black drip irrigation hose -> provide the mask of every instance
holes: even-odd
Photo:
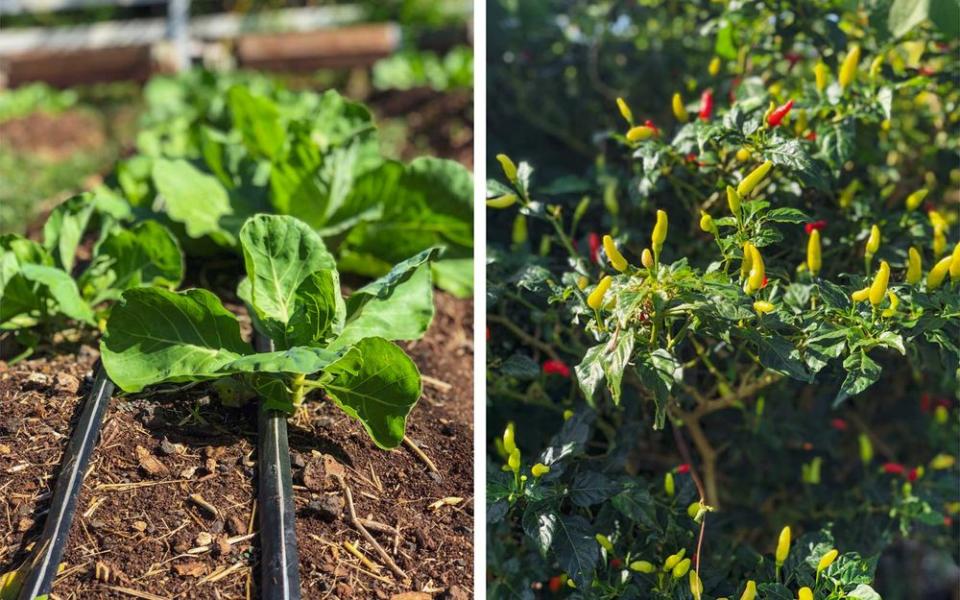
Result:
[[[60,561],[65,550],[79,495],[90,458],[98,438],[104,414],[114,391],[114,385],[99,362],[95,366],[96,377],[64,456],[60,472],[55,485],[52,501],[41,536],[29,561],[22,567],[26,574],[17,600],[29,600],[49,594],[58,571]]]
[[[258,505],[260,528],[259,532],[261,551],[261,599],[266,600],[300,600],[299,562],[295,530],[295,513],[288,442],[286,414],[280,411],[260,408],[258,416]],[[254,345],[259,352],[273,351],[273,342],[255,333]]]

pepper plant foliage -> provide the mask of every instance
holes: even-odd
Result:
[[[529,597],[538,588],[582,598],[877,598],[880,587],[902,593],[905,577],[883,554],[905,536],[917,541],[932,565],[957,561],[955,516],[960,510],[956,457],[960,311],[960,246],[956,237],[956,144],[946,135],[957,103],[956,62],[943,59],[957,46],[920,16],[904,29],[902,6],[846,14],[839,4],[804,5],[809,11],[747,3],[628,7],[602,2],[585,13],[574,7],[555,21],[579,32],[554,43],[588,46],[582,69],[597,89],[578,88],[586,105],[605,97],[607,118],[591,115],[544,133],[563,142],[593,119],[596,160],[583,172],[556,158],[555,147],[532,148],[533,135],[503,140],[497,151],[519,147],[544,165],[497,156],[490,169],[504,174],[488,182],[490,231],[511,231],[490,244],[488,274],[490,423],[507,429],[491,443],[488,484],[491,584],[497,597]],[[607,84],[635,85],[624,74],[685,62],[675,90],[619,96]],[[681,24],[711,35],[690,38],[687,55],[671,50]],[[648,53],[603,46],[610,37],[636,35]],[[598,81],[597,62],[615,61],[617,51],[630,69]],[[548,71],[540,53],[501,70]],[[636,31],[643,24],[672,23],[669,30]],[[512,85],[521,89],[537,81],[535,74]],[[794,533],[777,543],[784,525]],[[497,102],[523,101],[504,93]],[[591,147],[583,135],[575,148]]]
[[[422,392],[420,376],[415,364],[392,340],[413,340],[423,336],[433,317],[431,262],[439,256],[439,249],[429,248],[395,265],[387,274],[343,298],[336,263],[319,236],[310,226],[290,216],[257,215],[248,219],[238,234],[247,272],[237,291],[248,307],[257,331],[273,342],[274,351],[256,352],[241,336],[238,320],[212,293],[199,288],[176,293],[152,288],[127,291],[111,314],[101,345],[103,364],[112,380],[126,392],[137,392],[152,384],[216,380],[222,390],[242,395],[247,391],[261,395],[265,407],[293,412],[311,392],[319,390],[349,415],[360,421],[378,447],[391,448],[402,442],[406,418]]]

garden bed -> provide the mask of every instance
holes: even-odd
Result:
[[[389,453],[375,448],[359,424],[328,403],[308,403],[310,410],[290,420],[290,441],[296,499],[301,581],[304,597],[384,597],[411,590],[462,598],[472,594],[472,462],[464,458],[472,456],[472,303],[437,293],[437,315],[425,339],[406,346],[423,374],[431,377],[408,423],[408,434],[436,465],[440,474],[431,473],[424,461],[404,447]],[[81,495],[61,573],[53,591],[59,598],[178,597],[255,598],[259,569],[255,507],[256,424],[253,409],[230,409],[217,404],[206,385],[179,392],[111,402]],[[26,555],[26,545],[39,533],[54,478],[97,353],[84,346],[76,353],[18,363],[0,376],[0,504],[0,573],[16,567]],[[371,531],[410,580],[400,581],[350,523],[341,486],[323,473],[342,465],[359,516],[400,532]],[[345,547],[345,541],[378,566],[365,565]]]

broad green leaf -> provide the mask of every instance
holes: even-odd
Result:
[[[601,503],[620,491],[620,487],[617,483],[601,473],[593,471],[586,471],[578,474],[568,488],[568,492],[571,502],[577,506],[588,507]]]
[[[869,585],[861,583],[852,591],[846,594],[846,597],[850,599],[861,600],[881,600],[881,596]]]
[[[82,239],[94,210],[94,205],[91,200],[91,194],[87,193],[70,198],[54,208],[45,222],[43,230],[44,238],[44,247],[57,259],[57,263],[68,273],[72,271],[75,260],[76,251]]]
[[[941,32],[951,39],[957,39],[960,35],[960,1],[956,0],[929,0],[930,4],[929,11],[929,16],[931,20]]]
[[[176,293],[156,288],[135,288],[125,292],[120,302],[113,307],[101,345],[103,364],[112,380],[124,391],[137,392],[149,385],[165,382],[183,382],[215,378],[221,375],[224,366],[253,351],[241,338],[239,324],[235,316],[224,308],[216,296],[205,290],[197,289]]]
[[[161,199],[164,211],[172,220],[183,225],[188,236],[192,238],[199,238],[209,235],[219,244],[232,246],[235,242],[234,235],[223,226],[222,220],[233,213],[228,195],[222,184],[214,177],[201,172],[185,160],[156,159],[153,164],[152,171],[153,180]]]
[[[835,407],[845,400],[862,392],[877,381],[881,373],[881,367],[867,355],[863,350],[852,354],[845,359],[843,365],[847,372],[847,376],[843,382],[833,403]]]
[[[435,262],[432,266],[433,279],[437,287],[446,291],[461,299],[471,298],[473,291],[474,275],[473,266],[474,262],[472,258],[446,258]]]
[[[277,158],[282,151],[286,138],[280,112],[275,103],[268,98],[253,94],[244,87],[238,85],[231,88],[228,93],[228,105],[234,125],[242,134],[244,142],[253,155],[270,159]]]
[[[890,10],[888,20],[888,27],[895,38],[902,37],[928,17],[931,0],[894,0],[890,6]]]
[[[339,335],[343,328],[345,316],[345,304],[341,296],[337,271],[321,270],[311,274],[298,286],[294,299],[294,311],[285,337],[286,345],[315,345],[330,337]]]
[[[776,167],[787,167],[804,185],[826,191],[831,183],[830,175],[822,162],[810,156],[801,142],[795,139],[791,139],[774,144],[765,151],[764,156],[771,160]]]
[[[30,313],[40,314],[41,300],[37,292],[38,285],[24,277],[21,271],[22,265],[33,264],[52,266],[54,262],[52,257],[37,243],[15,234],[0,235],[0,327],[7,329],[14,329],[36,325],[36,317]]]
[[[247,373],[272,373],[281,374],[285,373],[312,374],[321,370],[339,358],[341,354],[320,348],[299,346],[283,350],[246,355],[223,365],[219,371],[224,374]]]
[[[577,584],[581,588],[588,586],[599,559],[599,547],[595,537],[595,532],[589,521],[578,515],[568,516],[564,515],[559,518],[554,536],[554,543],[553,547],[560,569],[568,574]]]
[[[26,264],[21,267],[20,272],[26,279],[41,284],[47,291],[56,304],[56,311],[81,322],[96,326],[96,318],[93,310],[87,302],[81,297],[75,281],[64,271],[51,266],[32,264]]]
[[[615,404],[619,406],[621,395],[621,385],[624,373],[628,366],[631,359],[634,346],[634,337],[631,330],[621,332],[616,344],[611,352],[607,353],[602,362],[608,387]]]
[[[333,257],[329,254],[320,237],[306,224],[292,217],[272,215],[258,215],[249,219],[240,231],[240,238],[249,284],[249,298],[245,298],[255,313],[258,321],[265,329],[264,333],[278,344],[285,342],[288,328],[294,325],[291,320],[294,315],[297,291],[306,278],[316,271],[325,270],[335,274],[336,269]],[[335,286],[336,296],[339,296],[339,281]]]
[[[801,381],[810,381],[810,376],[801,358],[799,350],[792,345],[787,339],[778,336],[762,335],[751,331],[747,337],[756,343],[758,347],[758,354],[761,364],[765,367],[775,372],[780,373]]]
[[[529,503],[524,511],[521,522],[525,533],[530,538],[541,555],[545,557],[553,543],[560,516],[557,513],[554,501],[539,501]]]
[[[360,421],[374,442],[381,448],[388,449],[398,446],[404,437],[406,418],[419,398],[421,391],[420,374],[415,364],[399,347],[382,338],[364,338],[348,350],[343,356],[325,369],[321,382],[326,393],[344,412]]]
[[[169,230],[155,221],[150,220],[139,223],[130,229],[114,229],[96,247],[92,263],[81,277],[79,283],[83,296],[95,304],[105,300],[118,298],[121,292],[129,288],[150,285],[175,289],[182,281],[184,270],[183,258],[178,241]]]
[[[347,318],[343,331],[330,347],[339,348],[346,347],[365,337],[380,337],[391,340],[415,340],[423,336],[433,319],[434,311],[430,262],[438,256],[440,249],[430,248],[396,265],[388,274],[356,291],[347,299]]]
[[[602,343],[588,349],[580,363],[575,367],[575,371],[580,388],[587,402],[591,407],[596,405],[595,396],[599,387],[605,376],[602,360],[605,353],[606,343]]]

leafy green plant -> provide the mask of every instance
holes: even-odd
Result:
[[[0,238],[0,330],[14,331],[26,347],[25,354],[31,352],[41,340],[30,331],[39,327],[49,334],[69,320],[96,329],[109,313],[112,301],[117,299],[123,291],[139,287],[177,288],[183,277],[183,258],[177,241],[170,231],[155,221],[147,220],[130,227],[121,226],[121,220],[129,217],[126,204],[109,194],[87,193],[72,198],[55,207],[45,223],[43,242],[39,243],[16,234],[7,234]],[[77,248],[92,235],[96,236],[89,261],[81,269],[77,259]]]
[[[464,297],[472,290],[472,179],[468,170],[454,161],[423,157],[406,164],[382,157],[373,117],[363,105],[346,100],[334,91],[292,93],[265,79],[252,79],[252,85],[237,85],[248,80],[241,76],[219,80],[210,75],[192,74],[180,80],[156,79],[146,91],[150,107],[137,143],[141,153],[118,166],[117,183],[138,214],[169,221],[191,255],[238,247],[240,226],[253,214],[264,212],[292,215],[314,227],[335,249],[340,270],[371,276],[384,275],[395,262],[435,245],[445,249],[444,257],[433,266],[438,286]]]
[[[373,66],[373,86],[380,90],[407,90],[419,87],[428,87],[440,91],[456,89],[470,89],[473,83],[473,53],[470,47],[460,46],[451,50],[442,57],[433,52],[412,50],[401,52],[379,61]]]
[[[342,298],[336,263],[319,236],[310,226],[290,216],[259,215],[249,218],[238,234],[247,274],[237,291],[246,304],[257,331],[273,342],[274,351],[257,353],[241,336],[239,322],[212,293],[198,288],[177,293],[156,289],[128,290],[111,314],[101,345],[103,363],[112,380],[126,392],[137,392],[152,384],[218,380],[223,393],[242,395],[257,392],[267,407],[292,412],[312,393],[320,391],[349,415],[360,421],[378,447],[391,448],[402,442],[406,418],[421,394],[420,375],[414,362],[392,340],[414,340],[422,336],[433,318],[431,263],[439,254],[439,249],[427,249],[394,266],[386,275]]]

